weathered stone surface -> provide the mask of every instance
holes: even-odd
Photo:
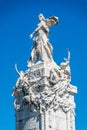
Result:
[[[13,96],[15,96],[14,105],[16,113],[16,130],[75,130],[75,119],[74,121],[75,113],[74,111],[75,109],[74,94],[77,93],[77,88],[70,83],[71,79],[71,75],[69,63],[70,61],[70,53],[68,50],[68,58],[64,59],[65,61],[58,65],[55,63],[52,57],[52,47],[49,43],[48,40],[49,26],[55,25],[57,23],[58,19],[57,17],[52,17],[48,19],[45,19],[43,15],[39,14],[40,23],[36,29],[31,35],[32,38],[35,32],[35,34],[37,33],[36,37],[34,39],[34,45],[32,49],[31,56],[31,57],[28,61],[28,66],[31,66],[25,72],[21,71],[19,72],[17,68],[17,66],[15,66],[16,70],[19,75],[19,77],[13,90]],[[40,57],[40,61],[38,61],[38,57]]]

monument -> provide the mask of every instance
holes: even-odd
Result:
[[[19,76],[19,77],[14,88],[13,89],[13,96],[15,96],[14,105],[15,109],[16,123],[16,130],[75,130],[75,107],[74,96],[77,92],[77,88],[69,83],[71,82],[71,78],[70,65],[69,66],[70,60],[70,53],[68,50],[68,58],[63,59],[66,60],[59,65],[57,65],[53,59],[52,54],[53,48],[50,42],[48,37],[49,33],[50,33],[49,28],[55,25],[59,22],[58,17],[54,16],[47,18],[44,17],[42,13],[39,16],[39,23],[37,27],[34,32],[30,35],[30,38],[33,38],[34,44],[32,48],[31,55],[28,61],[28,68],[25,72],[21,71],[19,72],[17,68],[17,65],[15,65],[15,68]]]

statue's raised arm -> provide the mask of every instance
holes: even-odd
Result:
[[[40,14],[38,17],[40,22],[38,25],[38,27],[34,30],[32,34],[30,34],[30,38],[32,38],[35,33],[39,33],[38,32],[42,27],[44,29],[45,33],[49,33],[49,27],[50,27],[58,23],[59,19],[58,21],[58,17],[54,16],[51,17],[46,19],[45,18],[43,15],[44,14]]]
[[[40,22],[39,23],[37,27],[32,33],[31,35],[30,33],[30,38],[33,38],[34,42],[34,43],[31,54],[30,60],[28,62],[28,66],[30,66],[39,59],[40,56],[40,60],[44,62],[49,61],[47,62],[52,61],[52,46],[49,42],[48,36],[49,32],[49,27],[50,27],[57,24],[58,22],[58,17],[54,16],[51,17],[46,19],[43,15],[44,14],[40,14],[38,17]]]

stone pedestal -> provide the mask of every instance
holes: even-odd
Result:
[[[77,91],[75,86],[70,85],[67,79],[63,79],[64,75],[64,73],[62,73],[62,69],[53,62],[47,63],[43,63],[41,62],[35,65],[34,65],[24,73],[23,77],[20,76],[18,80],[14,89],[14,93],[15,99],[14,103],[16,111],[16,130],[75,130],[74,117],[75,113],[74,112],[75,105],[74,101],[74,97],[73,94]]]

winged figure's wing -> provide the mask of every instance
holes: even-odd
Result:
[[[54,16],[49,17],[51,18],[46,19],[46,25],[49,26],[49,27],[54,25],[58,23],[59,22],[58,17]]]

